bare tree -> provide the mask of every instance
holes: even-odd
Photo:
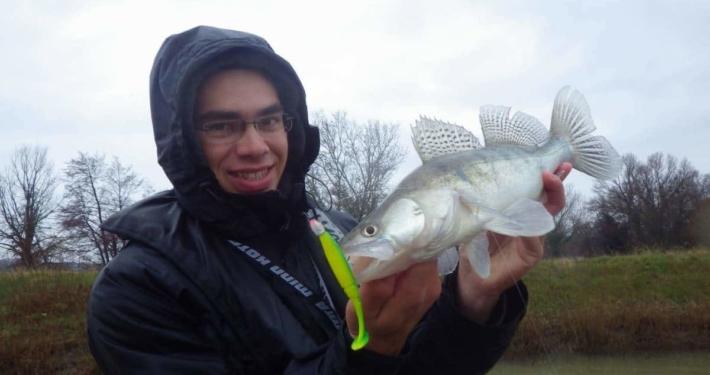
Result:
[[[50,220],[56,206],[54,199],[54,194],[57,184],[52,165],[47,158],[47,148],[36,146],[22,146],[12,154],[9,166],[4,175],[0,175],[0,247],[19,259],[24,266],[33,267],[43,262],[47,262],[61,249],[62,239],[60,235],[51,232]]]
[[[598,221],[610,228],[615,225],[618,230],[614,233],[627,235],[623,242],[626,247],[650,246],[667,247],[692,245],[692,240],[689,226],[693,213],[703,200],[710,197],[709,176],[700,174],[687,160],[678,161],[674,156],[656,153],[648,157],[645,164],[637,160],[635,156],[630,154],[623,156],[624,169],[618,178],[609,182],[595,184],[596,197],[591,201],[590,207],[596,212]]]
[[[315,178],[307,180],[307,188],[322,203],[332,202],[333,206],[349,213],[359,220],[376,207],[387,196],[387,186],[396,168],[403,160],[404,152],[400,145],[398,127],[394,124],[385,124],[378,121],[370,121],[364,126],[348,119],[344,112],[336,112],[328,117],[321,113],[314,115],[314,122],[320,129],[321,147],[319,157],[311,168],[310,175]]]
[[[68,232],[73,240],[73,249],[74,253],[85,258],[97,258],[103,264],[107,264],[109,260],[117,254],[122,245],[117,236],[102,229],[102,225],[107,218],[132,203],[137,195],[148,191],[145,182],[134,173],[130,167],[123,166],[116,157],[110,165],[106,163],[104,155],[91,155],[80,152],[78,157],[69,161],[64,169],[65,179],[65,188],[64,203],[60,209],[60,214],[62,225]]]
[[[113,212],[117,212],[125,208],[134,202],[137,196],[145,196],[152,190],[148,184],[133,171],[132,167],[123,165],[116,156],[114,157],[106,172],[105,178],[106,178],[105,184],[107,189],[108,207]]]

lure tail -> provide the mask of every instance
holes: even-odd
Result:
[[[366,346],[369,340],[369,336],[365,326],[364,314],[358,286],[357,282],[347,260],[343,254],[342,250],[333,237],[326,231],[321,223],[314,219],[310,219],[310,225],[312,230],[320,240],[323,249],[330,267],[335,275],[340,286],[353,305],[356,315],[358,323],[358,334],[350,346],[354,350],[359,350]]]

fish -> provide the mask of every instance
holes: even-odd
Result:
[[[595,127],[589,106],[581,92],[566,85],[556,94],[549,131],[537,118],[519,111],[510,117],[510,107],[497,105],[482,105],[479,116],[485,147],[470,131],[456,124],[421,116],[411,128],[413,144],[423,164],[408,174],[382,202],[342,239],[341,245],[360,283],[385,277],[402,271],[414,264],[437,258],[441,275],[452,272],[458,264],[458,248],[465,252],[473,269],[484,279],[490,275],[490,257],[486,232],[491,232],[511,236],[541,236],[554,229],[554,219],[541,203],[543,171],[551,171],[564,162],[570,162],[575,169],[600,180],[613,179],[620,172],[622,163],[619,155],[606,138],[593,134]]]

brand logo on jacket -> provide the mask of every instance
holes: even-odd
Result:
[[[285,281],[294,288],[301,294],[306,297],[310,297],[313,293],[309,288],[304,285],[286,271],[277,265],[272,265],[268,270]],[[228,241],[240,251],[262,266],[267,267],[272,261],[256,250],[248,246],[236,241]]]

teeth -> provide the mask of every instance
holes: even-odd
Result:
[[[261,179],[266,176],[269,170],[270,169],[265,169],[261,170],[252,172],[238,172],[233,174],[237,176],[238,177],[247,180],[257,180]]]

